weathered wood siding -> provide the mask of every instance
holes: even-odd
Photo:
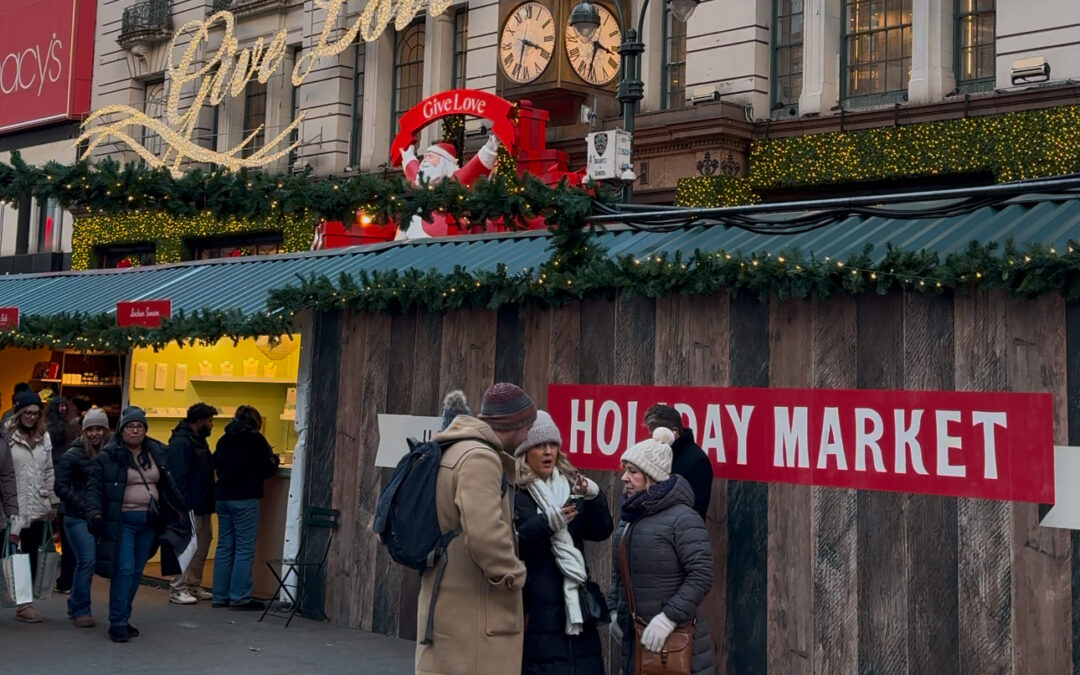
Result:
[[[747,297],[595,298],[553,309],[513,308],[388,316],[343,313],[320,316],[317,326],[308,502],[343,510],[326,569],[324,607],[333,622],[415,639],[417,576],[392,564],[368,531],[376,494],[389,472],[375,468],[377,413],[439,414],[444,392],[461,387],[475,407],[487,385],[502,380],[520,382],[543,408],[548,383],[1022,391],[1048,391],[1055,396],[1055,440],[1060,443],[1080,439],[1080,310],[1054,297],[1019,302],[997,293],[935,296],[895,293],[884,296],[762,303]],[[847,673],[1080,673],[1080,537],[1038,526],[1038,505],[842,489],[716,480],[707,524],[713,537],[716,586],[706,599],[718,673],[842,674]],[[609,546],[589,544],[586,556],[593,576],[606,588],[611,570]],[[592,472],[615,510],[620,486],[615,473]],[[604,632],[604,648],[613,674],[619,647]]]

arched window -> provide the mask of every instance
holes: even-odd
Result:
[[[399,119],[401,115],[421,101],[423,97],[423,77],[425,26],[422,18],[396,34],[394,54],[392,117],[391,135],[396,134]]]

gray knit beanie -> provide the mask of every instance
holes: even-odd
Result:
[[[129,406],[123,410],[116,430],[121,432],[126,424],[136,422],[142,423],[145,427],[149,426],[146,415],[143,409],[137,406]]]
[[[441,426],[441,430],[448,428],[456,416],[461,415],[471,415],[471,411],[464,393],[460,390],[453,390],[446,394],[443,401],[444,405]]]
[[[523,455],[530,449],[545,443],[552,442],[561,448],[562,444],[561,434],[548,412],[538,409],[536,419],[529,430],[526,440],[515,449],[514,456],[519,457]]]
[[[671,429],[664,427],[658,427],[653,433],[652,438],[640,442],[632,446],[622,454],[621,461],[632,464],[642,471],[656,482],[663,482],[669,478],[673,460],[671,445],[674,441],[674,434]]]
[[[108,429],[108,417],[104,410],[100,408],[93,408],[85,414],[82,423],[82,428],[84,431],[90,428],[97,427]]]

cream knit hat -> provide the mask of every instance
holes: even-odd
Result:
[[[530,428],[526,440],[515,449],[514,454],[516,458],[525,454],[529,449],[548,442],[553,442],[561,448],[562,444],[561,434],[548,412],[538,409],[536,419]]]
[[[621,461],[629,463],[634,465],[655,481],[660,482],[667,480],[670,476],[673,458],[671,445],[674,441],[674,434],[671,429],[664,427],[658,427],[653,433],[652,438],[633,445],[622,454]]]

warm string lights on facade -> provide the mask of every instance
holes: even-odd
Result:
[[[701,176],[679,179],[675,204],[682,206],[733,206],[760,202],[760,193],[778,188],[862,182],[900,178],[982,173],[992,174],[999,183],[1077,172],[1080,168],[1080,105],[864,130],[760,140],[752,143],[747,177]]]

